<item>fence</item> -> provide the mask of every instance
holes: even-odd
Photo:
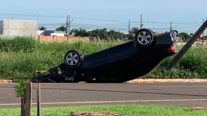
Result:
[[[89,37],[79,37],[65,36],[45,36],[42,35],[38,36],[38,41],[41,42],[47,43],[58,42],[59,43],[64,42],[68,42],[72,43],[77,42],[89,42]]]

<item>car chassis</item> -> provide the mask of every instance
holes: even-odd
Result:
[[[176,49],[175,44],[177,31],[173,30],[169,32],[163,33],[156,33],[146,28],[138,30],[133,40],[129,40],[126,42],[104,50],[84,56],[84,57],[80,55],[77,51],[73,50],[69,50],[65,55],[64,59],[64,63],[61,64],[57,67],[50,69],[49,74],[47,75],[42,75],[37,78],[33,78],[33,82],[77,82],[81,81],[90,82],[104,82],[106,83],[111,82],[115,83],[116,82],[125,82],[145,75],[155,68],[159,64],[166,58],[176,53]],[[173,60],[167,68],[167,69],[171,69],[184,54],[191,46],[200,35],[207,27],[207,20],[203,24],[194,35],[182,49],[176,55]]]

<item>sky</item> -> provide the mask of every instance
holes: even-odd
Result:
[[[144,27],[149,28],[162,29],[170,27],[170,22],[172,22],[173,28],[182,31],[190,32],[194,32],[199,26],[202,23],[203,19],[207,19],[207,0],[1,0],[0,7],[0,20],[5,19],[22,19],[37,20],[39,25],[43,25],[47,26],[51,28],[64,23],[66,20],[66,16],[70,14],[71,20],[71,26],[74,28],[78,27],[89,28],[105,27],[110,28],[114,28],[121,31],[127,31],[129,24],[130,19],[130,27],[138,27],[140,20],[141,13]]]

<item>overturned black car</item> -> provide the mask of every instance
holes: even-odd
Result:
[[[164,33],[156,33],[148,29],[140,29],[133,40],[130,40],[124,43],[105,50],[82,57],[77,51],[73,50],[68,51],[65,55],[64,59],[64,63],[55,68],[50,70],[50,74],[37,78],[32,81],[36,82],[77,82],[81,81],[90,82],[125,82],[142,76],[150,72],[154,68],[165,58],[174,54],[175,54],[176,31],[172,31]]]

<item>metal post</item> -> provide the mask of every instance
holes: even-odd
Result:
[[[68,21],[69,19],[68,26],[68,35],[70,35],[71,23],[70,15],[69,14],[69,18]]]
[[[129,19],[128,26],[128,34],[130,34],[131,27],[131,23]]]
[[[170,31],[174,30],[172,28],[172,20],[170,23]]]
[[[171,70],[175,65],[182,57],[192,45],[200,36],[204,31],[207,27],[207,20],[206,20],[195,33],[193,36],[184,46],[176,55],[172,60],[168,66],[166,68],[167,70]]]
[[[143,26],[142,15],[142,14],[140,16],[140,30]]]
[[[202,37],[204,40],[205,33],[203,31]],[[203,24],[205,20],[203,18]]]
[[[68,28],[69,22],[68,24],[69,16],[67,14],[66,22],[66,26],[65,35],[68,36]]]

